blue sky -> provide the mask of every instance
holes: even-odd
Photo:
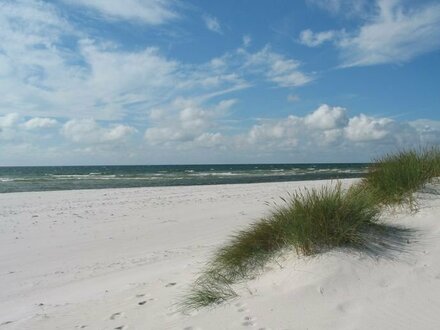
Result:
[[[0,7],[0,165],[141,164],[297,162],[346,162],[365,161],[384,153],[404,148],[440,144],[440,5],[439,1],[381,0],[224,1],[128,0],[2,0]]]

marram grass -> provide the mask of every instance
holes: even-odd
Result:
[[[294,249],[300,255],[312,255],[336,247],[361,248],[367,244],[366,235],[370,232],[369,228],[378,223],[379,209],[362,190],[352,190],[344,191],[339,183],[332,186],[327,186],[320,189],[303,190],[291,196],[284,206],[277,207],[269,217],[253,224],[248,229],[243,230],[232,236],[229,242],[215,253],[211,261],[184,298],[182,305],[185,309],[195,309],[223,302],[236,296],[231,285],[250,278],[261,273],[265,265],[284,249]]]
[[[437,147],[432,149],[402,151],[394,154],[390,154],[376,160],[370,168],[366,176],[362,181],[361,184],[365,189],[369,189],[380,204],[385,205],[393,205],[405,203],[414,204],[414,193],[421,189],[424,185],[431,182],[440,176],[440,151]]]
[[[237,296],[231,285],[254,277],[262,272],[265,265],[283,251],[294,251],[301,256],[310,256],[336,248],[347,248],[376,255],[394,249],[403,250],[408,239],[411,235],[411,231],[400,227],[386,225],[380,222],[380,215],[383,206],[412,201],[413,194],[427,183],[440,176],[440,151],[433,149],[418,151],[408,151],[386,156],[376,161],[370,168],[365,178],[345,191],[338,182],[318,189],[303,189],[291,195],[284,205],[276,207],[269,216],[253,224],[232,236],[227,244],[217,250],[212,259],[184,297],[181,303],[182,310],[191,310],[219,304]]]

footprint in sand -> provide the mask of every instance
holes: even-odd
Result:
[[[110,317],[111,320],[114,320],[121,317],[122,315],[123,317],[123,313],[119,312],[115,312],[117,313],[113,313]]]
[[[236,302],[235,307],[237,307],[237,310],[236,311],[240,313],[247,312],[249,312],[249,309],[247,309],[245,304],[241,303],[237,303]]]
[[[152,297],[148,294],[140,293],[142,294],[138,294],[134,297],[139,298],[144,298],[144,300],[138,302],[138,305],[144,305],[148,302],[153,301],[156,299]]]
[[[256,326],[256,318],[252,316],[248,315],[244,317],[242,324],[244,326],[251,327]],[[237,309],[235,310],[240,313],[248,313],[249,311],[246,304],[242,303],[237,303],[234,305]],[[263,330],[266,328],[259,328]]]
[[[251,316],[245,316],[244,318],[244,322],[241,324],[244,326],[252,326],[256,325],[256,318],[255,318]]]
[[[171,287],[176,285],[178,283],[174,282],[171,282],[167,284],[166,283],[165,287]]]

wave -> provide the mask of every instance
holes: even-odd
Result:
[[[86,180],[90,179],[95,180],[109,180],[117,178],[118,177],[114,174],[106,174],[106,175],[94,173],[91,173],[87,174],[49,174],[49,178],[51,179],[60,180]]]
[[[203,172],[199,172],[197,173],[193,173],[189,175],[192,176],[201,177],[206,176],[238,176],[243,174],[239,172]]]

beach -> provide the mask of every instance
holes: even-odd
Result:
[[[375,257],[343,250],[336,250],[311,258],[300,258],[291,252],[270,265],[261,276],[237,286],[240,297],[220,306],[187,313],[178,312],[178,303],[209,259],[215,249],[225,243],[232,234],[265,216],[290,193],[302,187],[320,187],[330,181],[308,181],[196,186],[29,192],[0,194],[0,329],[183,329],[187,330],[212,329],[439,329],[440,320],[440,198],[432,194],[420,194],[417,213],[403,208],[385,212],[384,221],[414,229],[413,237],[399,250]],[[346,186],[359,180],[346,178],[342,183]]]

